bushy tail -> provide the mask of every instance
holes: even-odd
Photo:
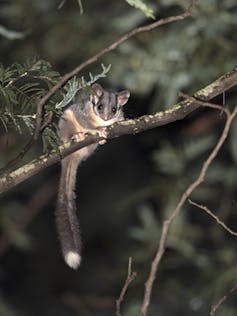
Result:
[[[61,247],[65,262],[73,269],[77,269],[80,264],[81,258],[81,243],[79,225],[78,219],[76,215],[75,192],[76,174],[79,160],[71,155],[62,160],[62,167],[58,195],[56,213],[56,224],[59,236]]]

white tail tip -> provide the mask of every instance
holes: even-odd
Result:
[[[70,251],[64,256],[65,260],[69,267],[76,270],[79,266],[81,261],[81,257],[78,253],[71,251]]]

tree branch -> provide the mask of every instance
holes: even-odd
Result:
[[[224,222],[219,219],[219,217],[214,214],[210,209],[203,205],[199,204],[195,202],[190,199],[188,200],[191,205],[193,205],[207,213],[209,215],[221,226],[229,233],[234,236],[237,237],[237,232],[234,231],[227,226]]]
[[[165,246],[170,226],[174,219],[178,216],[180,212],[182,207],[189,197],[193,192],[205,179],[207,171],[213,161],[216,157],[225,141],[227,137],[232,123],[237,114],[237,104],[231,114],[227,108],[224,113],[226,114],[226,122],[224,128],[220,137],[217,143],[206,160],[202,166],[201,170],[198,177],[191,183],[182,195],[176,207],[169,218],[163,222],[160,240],[156,254],[152,262],[149,275],[145,284],[145,288],[142,306],[140,316],[146,316],[147,312],[150,302],[153,285],[155,280],[158,268],[165,251]],[[219,106],[218,109],[222,111],[223,107]],[[203,105],[203,102],[200,102],[200,105]],[[209,106],[213,108],[212,104]],[[207,102],[205,106],[208,106]],[[192,100],[192,98],[187,100]],[[217,108],[217,106],[214,107]]]
[[[223,297],[219,300],[217,304],[216,304],[211,307],[210,316],[215,316],[217,309],[232,295],[237,289],[237,284],[235,284]]]
[[[119,297],[116,301],[116,316],[121,316],[121,304],[123,301],[128,288],[130,284],[134,279],[136,276],[136,272],[132,272],[132,259],[133,258],[129,257],[128,266],[127,278],[126,279],[122,289],[120,293]]]
[[[125,120],[114,124],[106,128],[108,133],[107,140],[128,134],[136,134],[146,130],[168,124],[175,121],[180,120],[201,106],[203,106],[203,102],[207,101],[231,88],[232,87],[237,84],[237,68],[230,72],[225,74],[209,85],[195,93],[193,98],[189,98],[176,104],[168,110],[162,112],[158,112],[152,115],[147,115],[134,119]],[[44,155],[13,171],[3,174],[0,178],[0,193],[8,190],[27,179],[59,161],[62,158],[77,150],[103,139],[103,138],[96,133],[87,136],[83,141],[75,143],[71,142],[59,147],[59,152],[52,151],[49,155]]]
[[[40,133],[43,113],[43,108],[47,101],[71,78],[76,75],[82,70],[89,65],[97,61],[101,57],[107,53],[115,49],[120,45],[132,37],[140,33],[147,32],[166,24],[168,24],[177,21],[182,20],[192,15],[192,12],[196,4],[197,0],[191,0],[190,5],[186,11],[180,15],[168,17],[157,21],[147,25],[136,28],[125,34],[119,38],[114,42],[84,62],[68,73],[64,75],[60,81],[54,86],[53,86],[45,96],[41,98],[37,104],[36,125],[34,135],[34,139],[37,139]]]

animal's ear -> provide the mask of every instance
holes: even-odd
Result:
[[[103,89],[101,85],[97,83],[96,83],[91,86],[92,90],[92,99],[95,104],[97,104],[99,100],[99,99],[102,95],[103,93]]]
[[[130,96],[130,92],[126,90],[124,90],[122,91],[117,94],[118,106],[122,106],[127,103],[128,100]]]

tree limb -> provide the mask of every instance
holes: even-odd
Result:
[[[136,119],[132,119],[126,120],[116,123],[106,128],[108,133],[107,140],[128,134],[136,134],[146,130],[161,126],[182,119],[193,111],[203,105],[198,99],[205,102],[226,91],[235,85],[237,85],[237,68],[232,71],[222,76],[212,83],[194,94],[194,98],[182,101],[176,104],[168,110],[162,112],[158,112],[152,115],[148,115],[142,116]],[[11,172],[3,174],[0,178],[0,193],[4,192],[14,187],[18,184],[57,162],[62,158],[77,150],[103,139],[103,138],[96,133],[88,135],[83,141],[75,143],[71,142],[59,147],[59,152],[52,151],[49,155],[44,155]]]

